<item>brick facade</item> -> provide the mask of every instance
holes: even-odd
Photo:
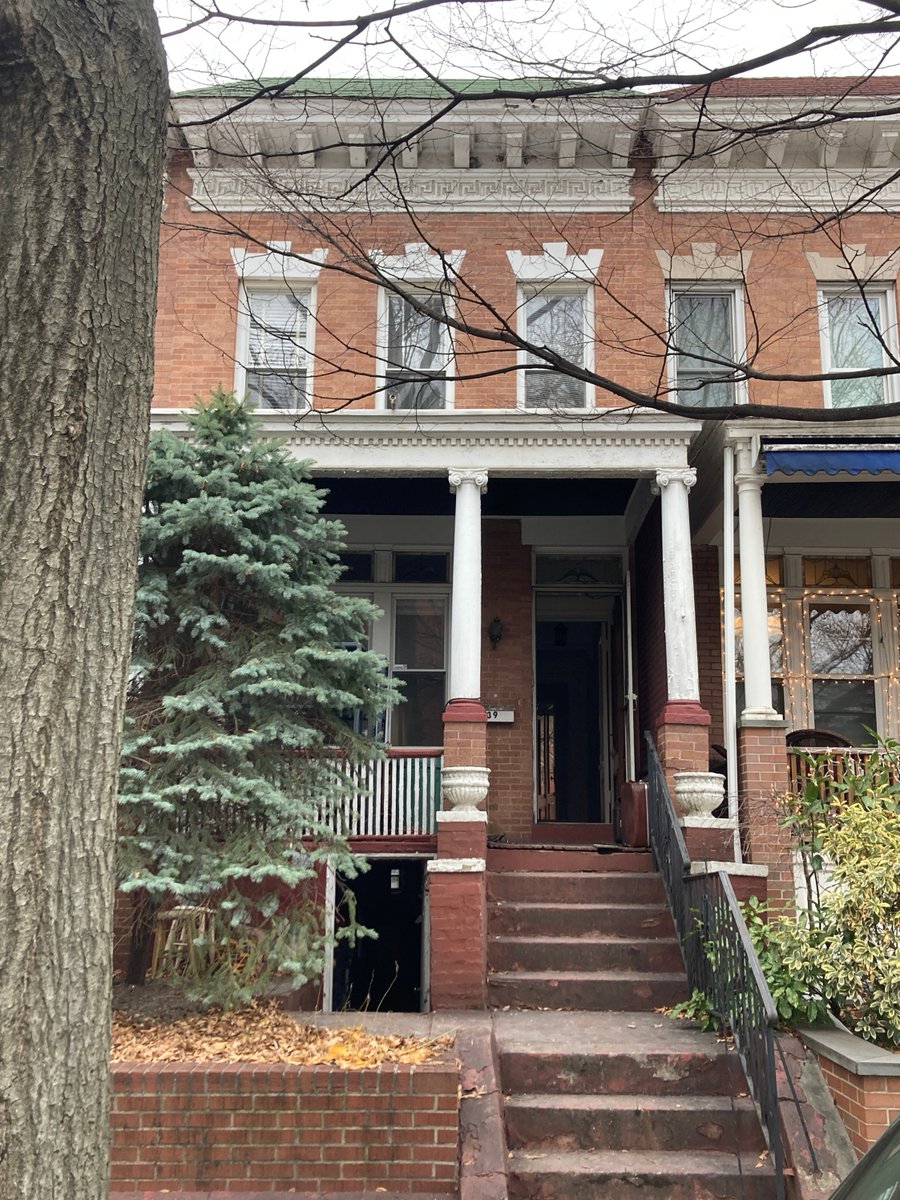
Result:
[[[492,828],[515,839],[530,838],[532,823],[533,767],[533,651],[532,550],[521,542],[521,522],[512,520],[486,520],[483,524],[483,624],[485,630],[495,615],[503,622],[503,637],[493,650],[485,634],[482,656],[482,698],[487,706],[514,709],[514,723],[487,726],[487,761],[492,775],[487,808]]]
[[[257,1193],[299,1191],[357,1192],[384,1189],[391,1192],[455,1194],[457,1185],[458,1067],[451,1058],[431,1065],[384,1065],[362,1070],[325,1066],[234,1064],[114,1064],[112,1068],[110,1182],[113,1193],[146,1190],[250,1192]]]
[[[596,292],[596,321],[602,348],[603,372],[626,386],[656,392],[665,354],[664,339],[647,331],[666,328],[665,279],[655,251],[690,255],[692,243],[715,243],[731,253],[752,248],[743,285],[753,309],[758,371],[794,373],[797,362],[820,363],[820,337],[816,313],[816,283],[805,253],[835,254],[828,230],[798,234],[792,216],[733,213],[659,213],[654,206],[652,182],[635,179],[635,207],[628,213],[566,213],[563,228],[553,212],[517,213],[513,223],[506,213],[419,212],[415,222],[401,214],[383,213],[330,217],[333,263],[347,228],[346,247],[383,247],[393,252],[411,240],[466,250],[465,271],[474,293],[481,293],[504,314],[516,312],[516,284],[505,250],[540,253],[542,243],[566,238],[573,251],[604,248]],[[231,216],[190,210],[189,156],[180,151],[171,160],[160,268],[161,281],[157,336],[156,405],[183,406],[220,383],[232,385],[238,284],[230,249],[245,244]],[[316,352],[327,365],[314,386],[322,406],[372,407],[376,317],[375,288],[352,275],[323,271],[317,289]],[[488,375],[509,366],[511,352],[461,333],[455,351],[463,372],[475,360],[480,378],[463,379],[456,385],[456,408],[514,409],[517,402],[515,373]],[[259,242],[290,238],[296,251],[311,250],[325,240],[287,217],[274,214],[241,214],[236,224]],[[891,224],[878,214],[853,213],[841,224],[844,243],[865,244],[870,255],[891,254],[897,242]],[[760,403],[821,407],[820,383],[754,380],[749,398]],[[485,313],[463,293],[458,300],[460,316],[483,325]],[[617,406],[625,402],[605,394],[597,402]],[[636,339],[634,312],[642,318],[642,335]]]

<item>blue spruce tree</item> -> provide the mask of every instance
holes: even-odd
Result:
[[[175,904],[202,913],[203,934],[195,939],[182,969],[194,993],[228,1004],[240,1003],[282,976],[299,985],[322,971],[324,940],[322,908],[315,898],[323,862],[330,860],[342,877],[352,877],[360,867],[341,833],[340,811],[351,789],[352,763],[379,753],[372,741],[355,731],[347,714],[362,713],[369,727],[397,698],[380,657],[362,648],[374,609],[366,600],[337,593],[342,529],[321,516],[323,493],[310,484],[307,464],[292,459],[282,443],[259,438],[254,417],[234,397],[219,391],[192,413],[188,440],[164,432],[153,437],[148,461],[131,671],[120,783],[119,886],[135,895],[128,980],[142,983],[148,964],[150,930],[160,909]]]

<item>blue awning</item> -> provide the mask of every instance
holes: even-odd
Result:
[[[826,444],[792,443],[788,444],[772,444],[764,447],[766,473],[802,474],[810,476],[822,473],[829,475],[844,473],[852,475],[889,473],[900,475],[900,444]]]

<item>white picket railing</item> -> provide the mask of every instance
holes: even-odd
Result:
[[[344,763],[344,770],[354,783],[354,791],[344,801],[339,814],[341,832],[350,838],[373,837],[395,837],[433,834],[436,829],[435,814],[440,805],[441,749],[402,750],[393,748],[388,750],[385,758],[358,764]]]

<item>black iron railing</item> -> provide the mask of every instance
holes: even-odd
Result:
[[[775,1173],[778,1200],[784,1200],[784,1163],[778,1111],[778,1095],[775,1068],[775,1032],[777,1013],[727,873],[691,874],[691,862],[652,738],[647,734],[648,808],[651,848],[662,879],[684,957],[690,990],[704,993],[711,1012],[724,1029],[730,1029],[765,1134]]]

